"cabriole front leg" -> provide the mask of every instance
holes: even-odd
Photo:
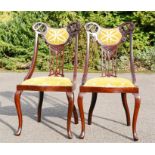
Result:
[[[83,139],[85,135],[85,121],[83,107],[83,95],[81,92],[78,96],[78,104],[79,110],[81,121],[81,133],[79,137],[81,139]]]
[[[73,113],[74,119],[74,123],[77,124],[78,124],[78,115],[75,105],[75,103],[74,104]],[[74,92],[73,93],[73,102],[75,102]]]
[[[135,104],[133,118],[132,127],[133,137],[134,141],[138,141],[138,137],[136,129],[136,127],[138,115],[139,110],[141,102],[139,94],[135,94]]]
[[[14,98],[15,103],[18,116],[18,129],[15,134],[17,136],[19,136],[21,134],[22,128],[22,114],[20,102],[20,98],[22,93],[22,91],[16,91]]]
[[[68,109],[67,122],[67,130],[68,138],[71,139],[72,139],[71,125],[71,120],[74,106],[73,97],[73,93],[67,93],[68,103]]]
[[[78,115],[75,105],[74,105],[73,109],[74,123],[77,124],[78,124]],[[68,101],[69,103],[69,98],[68,93],[66,93]],[[74,102],[74,93],[72,93],[73,95],[73,104]]]

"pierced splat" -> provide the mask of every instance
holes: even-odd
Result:
[[[52,49],[54,48],[51,48],[50,44],[49,46],[50,59],[49,70],[50,68],[49,76],[54,76],[52,75],[57,76],[64,76],[64,70],[63,72],[64,66],[64,47],[62,47],[62,49],[58,51],[58,50],[56,51]]]
[[[109,76],[107,77],[111,76],[116,77],[117,75],[117,47],[114,48],[114,47],[110,49],[108,48],[106,48],[102,46],[101,49],[101,64],[102,62],[101,67],[101,72],[102,70],[101,74],[103,74],[100,76]]]

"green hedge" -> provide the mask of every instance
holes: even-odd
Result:
[[[45,22],[54,27],[59,27],[63,26],[72,21],[76,21],[77,20],[84,24],[89,21],[93,21],[98,23],[104,26],[111,27],[116,26],[126,21],[132,21],[136,24],[136,28],[134,32],[134,48],[135,62],[137,70],[148,70],[155,71],[155,12],[127,12],[122,12],[0,12],[0,68],[9,70],[13,70],[24,69],[30,63],[32,56],[33,52],[34,40],[34,33],[32,29],[32,25],[36,22],[40,21]],[[38,70],[47,71],[48,69],[48,61],[49,57],[48,50],[44,42],[40,40],[39,53],[37,67]],[[127,48],[129,44],[127,42],[122,48],[121,46],[118,56],[118,63],[120,70],[128,71],[129,67],[129,54]],[[91,51],[90,58],[90,68],[93,70],[99,70],[100,66],[100,57],[99,50],[98,46],[94,43],[91,47]],[[79,51],[78,55],[79,59],[79,68],[83,68],[83,65],[86,47],[86,36],[83,26],[80,34],[79,47]],[[65,55],[65,68],[69,70],[72,68],[72,50],[73,46],[66,48]]]

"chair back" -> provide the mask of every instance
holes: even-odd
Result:
[[[131,22],[126,22],[122,24],[117,27],[113,28],[106,28],[102,27],[96,23],[94,22],[90,22],[86,24],[85,23],[85,28],[87,35],[87,46],[85,64],[83,77],[82,82],[83,85],[86,81],[88,72],[89,60],[90,40],[91,37],[100,45],[101,49],[101,76],[111,77],[110,76],[116,77],[117,75],[117,59],[118,47],[123,43],[129,38],[130,46],[130,64],[132,79],[132,80],[135,85],[136,80],[135,76],[134,63],[132,39],[132,35],[134,28],[134,24]]]
[[[76,47],[74,51],[77,56],[78,36],[80,30],[80,26],[79,22],[75,22],[70,24],[66,27],[60,28],[55,28],[49,27],[47,24],[40,22],[33,24],[33,30],[35,31],[36,35],[36,40],[38,40],[38,36],[40,35],[44,40],[49,48],[50,60],[50,67],[49,65],[50,71],[49,75],[60,76],[64,76],[64,49],[65,45],[71,42],[74,37],[75,39],[75,47]],[[35,47],[35,49],[38,45],[38,42],[36,42]]]

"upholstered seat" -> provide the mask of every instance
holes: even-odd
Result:
[[[124,78],[110,77],[99,77],[91,79],[90,79],[86,82],[84,86],[100,87],[134,87],[134,83],[133,85],[132,82],[129,80]]]
[[[21,85],[30,85],[45,86],[72,86],[72,83],[70,79],[69,78],[61,77],[52,77],[48,76],[50,77],[37,77],[26,80],[21,83]]]

